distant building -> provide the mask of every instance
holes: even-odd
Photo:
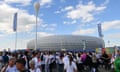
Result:
[[[42,50],[42,51],[45,50],[52,50],[56,51],[65,50],[84,50],[82,49],[86,50],[88,49],[91,50],[95,50],[97,48],[104,48],[105,46],[104,40],[100,38],[96,37],[88,36],[72,35],[54,35],[52,36],[48,36],[39,38],[37,42],[38,42],[37,45],[37,49]],[[35,40],[30,40],[32,41],[28,42],[27,48],[32,49],[36,48],[35,47]]]

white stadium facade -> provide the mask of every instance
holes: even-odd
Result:
[[[37,49],[43,51],[47,51],[45,50],[49,51],[53,51],[54,49],[54,51],[69,50],[95,50],[97,48],[104,48],[105,46],[104,40],[102,38],[90,36],[86,36],[74,35],[52,35],[54,36],[50,36],[42,37],[38,38],[37,43]],[[35,47],[35,40],[32,40],[28,42],[27,47],[29,49],[34,49]]]

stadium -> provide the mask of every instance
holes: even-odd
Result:
[[[96,37],[88,36],[71,35],[55,35],[51,36],[41,37],[37,40],[37,49],[42,51],[46,51],[46,50],[50,51],[54,50],[54,51],[69,50],[95,50],[97,48],[103,48],[105,47],[104,40],[100,38]],[[32,40],[28,42],[27,47],[29,49],[34,49],[35,47],[35,40]]]

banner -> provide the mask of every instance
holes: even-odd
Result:
[[[96,48],[96,52],[100,54],[101,52],[102,54],[102,48]]]
[[[13,24],[13,31],[15,32],[17,29],[17,11],[14,15]]]
[[[98,31],[99,37],[103,37],[102,31],[101,24],[98,24]]]

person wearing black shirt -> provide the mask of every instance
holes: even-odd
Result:
[[[102,55],[101,59],[103,60],[103,64],[105,65],[105,69],[108,70],[109,68],[110,59],[107,53],[105,51]]]

